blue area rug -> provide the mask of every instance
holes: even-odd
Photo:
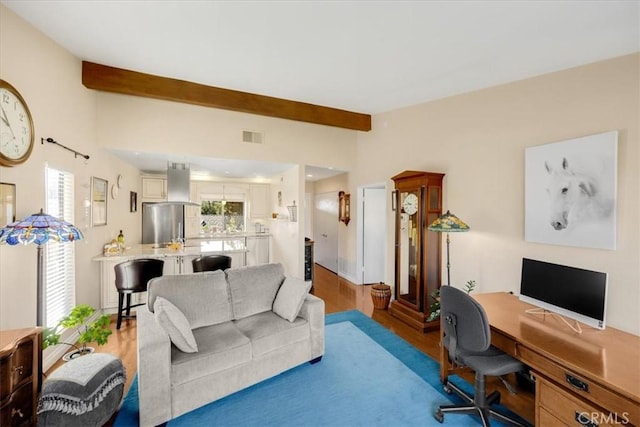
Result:
[[[389,426],[441,425],[432,416],[437,405],[460,402],[456,396],[444,394],[439,377],[439,364],[379,324],[356,310],[326,315],[325,354],[321,362],[313,365],[307,363],[253,386],[176,418],[168,423],[168,427],[219,426]],[[137,378],[133,382],[114,423],[115,427],[138,426]],[[480,425],[479,420],[472,416],[457,415],[445,417],[444,425],[451,426]],[[470,385],[458,378],[464,387],[470,389]]]

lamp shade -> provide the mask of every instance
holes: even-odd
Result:
[[[6,244],[13,245],[34,243],[38,245],[44,244],[50,240],[61,242],[66,242],[80,240],[84,237],[80,230],[72,224],[47,214],[42,211],[32,215],[23,220],[11,223],[0,229],[0,244]]]
[[[66,242],[70,242],[83,239],[83,235],[79,229],[72,224],[44,213],[41,208],[40,212],[32,215],[23,220],[14,222],[3,227],[0,231],[0,244],[7,244],[12,245],[33,243],[37,245],[37,308],[36,321],[38,326],[43,326],[45,321],[45,290],[43,245],[49,241]]]
[[[457,217],[448,210],[447,212],[439,217],[429,225],[428,230],[438,232],[466,232],[470,230],[469,226],[464,222]]]

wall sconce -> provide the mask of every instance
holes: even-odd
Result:
[[[344,192],[343,190],[338,193],[339,199],[339,213],[338,211],[339,221],[346,223],[344,225],[348,225],[350,218],[350,194]]]

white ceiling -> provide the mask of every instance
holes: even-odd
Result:
[[[618,1],[327,1],[141,1],[0,0],[5,5],[81,59],[112,66],[215,86],[370,114],[374,114],[457,94],[635,52],[640,50],[640,9],[638,0]]]

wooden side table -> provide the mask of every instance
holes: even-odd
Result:
[[[42,327],[29,328],[0,331],[0,426],[30,426],[35,425],[37,419],[36,412],[39,392],[42,381]]]

